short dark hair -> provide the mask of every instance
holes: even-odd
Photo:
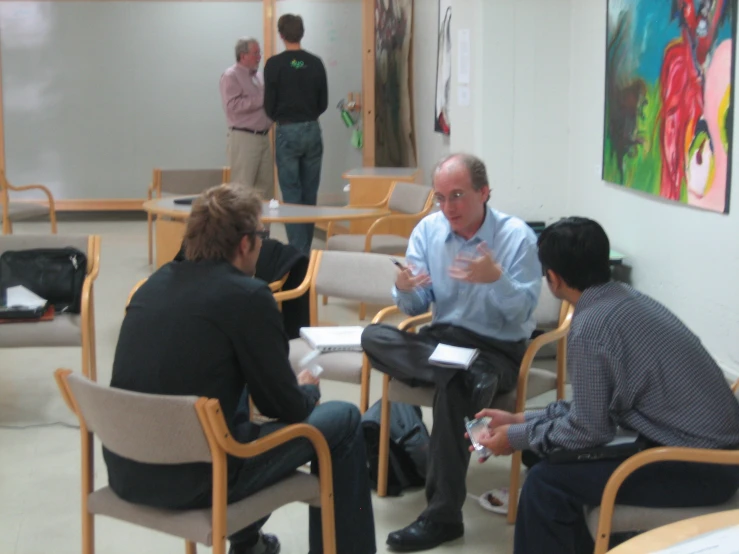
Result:
[[[262,200],[255,190],[236,183],[228,183],[209,188],[193,202],[191,213],[187,221],[184,239],[186,259],[192,261],[210,260],[231,262],[243,237],[249,235],[253,249],[255,237],[262,210]]]
[[[299,43],[302,39],[304,35],[304,29],[302,17],[298,15],[290,14],[283,14],[278,21],[278,31],[285,41],[292,43]]]
[[[560,276],[569,287],[582,291],[590,287],[608,282],[611,276],[610,265],[610,245],[608,237],[603,228],[596,221],[582,217],[567,217],[549,226],[543,231],[538,240],[538,256],[545,275],[549,269]]]

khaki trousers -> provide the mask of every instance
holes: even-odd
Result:
[[[255,188],[265,201],[274,198],[274,164],[270,142],[269,135],[260,135],[238,130],[228,130],[227,151],[231,172],[231,181]]]

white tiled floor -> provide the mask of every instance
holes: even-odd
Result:
[[[0,349],[0,513],[0,554],[64,554],[80,552],[79,477],[79,436],[77,430],[60,425],[19,429],[8,428],[55,422],[76,423],[59,396],[51,374],[55,368],[66,367],[80,371],[79,349]],[[127,293],[136,282],[150,273],[146,261],[146,222],[127,218],[120,220],[61,221],[58,233],[93,233],[102,235],[101,272],[95,287],[98,364],[98,381],[109,383],[111,365]],[[513,528],[507,525],[504,517],[485,512],[471,496],[464,507],[465,537],[436,550],[451,554],[457,552],[494,554],[511,552]],[[183,545],[181,540],[119,522],[97,518],[96,537],[97,552],[109,554],[182,553]],[[411,523],[426,505],[423,490],[392,498],[374,499],[378,553],[384,553],[387,533]],[[304,554],[307,550],[307,508],[294,504],[274,513],[264,528],[280,537],[283,554]],[[482,464],[472,463],[468,477],[468,494],[479,494],[493,487],[507,486],[509,459],[499,459]],[[322,321],[357,324],[356,305],[334,300],[324,309]],[[358,397],[358,387],[326,381],[322,383],[323,399]],[[15,225],[15,233],[46,233],[49,225],[44,223],[24,223]],[[96,462],[96,484],[101,487],[108,481],[98,444]],[[381,379],[375,373],[372,383],[372,402],[379,398]],[[284,228],[274,224],[273,236],[284,237]],[[431,426],[430,410],[424,410],[425,422]],[[208,548],[199,545],[198,553],[210,552]]]

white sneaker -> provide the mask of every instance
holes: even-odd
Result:
[[[500,488],[488,491],[482,494],[478,499],[478,501],[481,507],[487,510],[498,514],[507,515],[509,504],[509,488]]]

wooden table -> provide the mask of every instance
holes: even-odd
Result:
[[[391,184],[395,181],[418,183],[422,173],[419,168],[386,167],[363,167],[350,170],[342,174],[342,178],[347,179],[350,185],[349,200],[349,207],[380,203],[386,197],[390,189]],[[386,232],[409,237],[414,226],[404,222],[398,223],[394,222]],[[353,234],[365,234],[373,221],[351,221],[348,231]]]
[[[647,554],[676,545],[679,543],[706,533],[737,525],[739,525],[739,510],[728,510],[684,520],[657,528],[639,535],[608,551],[608,554]]]
[[[173,259],[181,247],[185,229],[186,221],[191,211],[191,204],[177,204],[173,201],[179,197],[165,197],[147,201],[143,205],[143,209],[155,217],[156,268],[157,268]],[[263,205],[262,218],[263,223],[312,223],[345,220],[351,221],[368,218],[373,220],[387,212],[383,210],[371,209],[354,209],[347,207],[311,206],[288,204],[280,204],[278,208],[270,209],[266,201]]]

